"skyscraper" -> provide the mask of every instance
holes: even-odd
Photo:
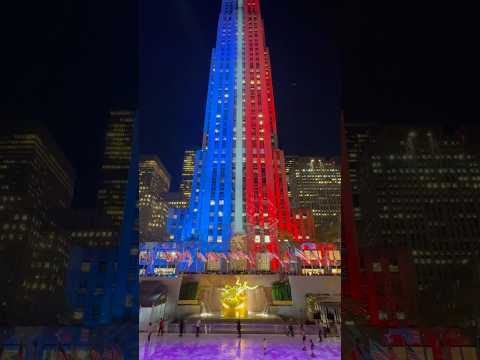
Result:
[[[325,242],[338,242],[340,234],[340,195],[341,179],[339,166],[333,161],[317,157],[292,156],[288,158],[289,171],[287,172],[291,206],[297,208],[307,208],[312,209],[315,224],[317,240]]]
[[[168,209],[168,204],[165,195],[170,187],[170,176],[158,157],[156,156],[142,156],[139,165],[139,225],[140,241],[159,241],[163,239],[165,231]]]
[[[361,284],[356,290],[363,289],[362,297],[367,305],[370,324],[388,326],[418,325],[469,327],[478,315],[478,309],[472,306],[469,299],[478,295],[478,257],[479,247],[478,206],[480,193],[478,129],[472,128],[466,131],[439,126],[377,125],[362,125],[350,124],[345,127],[344,142],[349,147],[344,149],[344,170],[347,176],[341,180],[351,182],[351,189],[343,193],[342,200],[349,201],[342,207],[347,244],[351,246],[346,255],[348,263],[356,245],[359,258],[358,265],[348,267],[349,275],[355,276]]]
[[[17,126],[10,127],[4,124],[0,138],[0,283],[3,290],[0,299],[0,322],[11,321],[19,325],[56,324],[58,314],[64,309],[63,293],[64,279],[68,261],[68,242],[67,235],[52,212],[58,210],[63,211],[69,207],[73,197],[74,179],[73,168],[44,127],[35,125]],[[39,305],[42,309],[42,313],[38,314]]]
[[[202,149],[196,152],[190,205],[183,232],[183,239],[195,238],[200,252],[227,252],[230,248],[230,240],[233,234],[247,234],[246,251],[258,262],[266,263],[260,259],[266,253],[278,254],[278,234],[291,228],[289,204],[286,185],[284,155],[278,146],[275,110],[269,50],[266,46],[263,22],[261,16],[259,0],[223,0],[218,24],[217,43],[212,52]],[[278,261],[274,259],[269,262],[271,270],[278,270]]]
[[[111,111],[108,122],[105,140],[105,149],[103,162],[101,172],[101,182],[98,194],[98,199],[99,207],[104,209],[105,213],[111,217],[116,226],[120,226],[123,218],[123,211],[124,207],[126,186],[128,177],[128,170],[130,162],[132,150],[133,126],[135,113],[130,111]]]
[[[181,191],[188,202],[191,195],[192,185],[194,173],[195,151],[193,150],[185,150],[184,155],[182,171],[180,187],[180,193]]]

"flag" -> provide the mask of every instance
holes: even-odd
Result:
[[[226,257],[225,253],[221,252],[220,254],[220,258],[222,258],[228,262],[229,260],[227,256]]]
[[[295,249],[295,256],[298,257],[304,261],[308,263],[310,263],[310,262],[303,252],[304,251],[298,250],[300,249]]]
[[[212,261],[212,262],[217,260],[218,259],[218,255],[217,257],[216,253],[212,252],[208,253],[207,252],[207,257],[208,261]]]
[[[112,360],[113,356],[112,350],[110,349],[106,348],[103,353],[102,358],[102,359],[107,360]]]
[[[397,328],[393,329],[390,329],[388,333],[390,338],[397,336],[395,337],[401,337],[406,343],[415,345],[421,343],[421,337],[419,331],[415,329],[403,328]]]
[[[205,263],[206,261],[207,263],[207,259],[201,252],[197,252],[197,258],[201,261]]]
[[[356,351],[360,360],[372,360],[372,358],[369,351],[368,352],[366,344],[358,342],[357,341],[356,347]]]
[[[388,350],[378,343],[370,339],[370,352],[372,359],[373,360],[390,360],[390,356],[389,355]]]
[[[322,267],[322,255],[320,250],[318,250],[316,251],[317,255],[317,260],[319,267]]]
[[[192,265],[193,261],[191,254],[188,250],[186,251],[185,251],[188,261],[188,267],[190,267]]]
[[[102,356],[97,351],[93,349],[91,349],[90,352],[90,356],[92,360],[102,360]]]
[[[119,345],[114,345],[112,349],[112,360],[122,360],[123,358],[123,356],[121,351],[118,346]]]
[[[417,354],[413,348],[411,346],[407,345],[406,346],[407,360],[419,360],[419,358]]]
[[[24,358],[24,348],[23,341],[20,345],[17,356],[18,360],[23,360]]]
[[[63,360],[68,360],[68,357],[64,349],[60,343],[58,343],[57,358]],[[58,356],[59,353],[62,356]]]
[[[270,254],[272,258],[278,260],[282,267],[284,266],[284,264],[280,257],[275,253],[270,252],[269,254]]]
[[[81,329],[80,342],[83,343],[87,343],[89,338],[89,329]]]

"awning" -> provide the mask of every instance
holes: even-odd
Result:
[[[141,281],[140,284],[140,307],[151,307],[159,305],[166,302],[167,296],[167,287],[155,281]]]

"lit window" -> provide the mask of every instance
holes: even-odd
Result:
[[[381,264],[382,263],[376,262],[372,264],[372,268],[373,272],[380,272],[382,271],[382,267]]]
[[[269,235],[265,235],[265,243],[270,243],[270,236]]]
[[[256,243],[260,243],[260,235],[255,235],[255,241]]]
[[[91,264],[88,262],[83,262],[81,265],[81,271],[84,272],[89,272],[91,267]]]

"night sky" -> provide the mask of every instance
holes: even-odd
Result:
[[[136,105],[138,74],[137,20],[135,4],[127,1],[63,0],[61,1],[29,2],[27,11],[25,2],[10,2],[6,26],[8,30],[2,33],[7,35],[2,45],[2,105],[0,109],[0,121],[40,121],[47,127],[76,170],[77,180],[74,204],[79,207],[95,206],[99,169],[103,152],[104,132],[109,109],[113,107],[131,107]]]
[[[144,1],[140,13],[140,100],[142,111],[141,149],[143,153],[154,153],[158,155],[173,177],[172,189],[176,189],[182,165],[183,151],[188,148],[199,149],[201,145],[211,52],[215,44],[217,24],[221,1],[213,0],[206,1],[213,6],[205,6],[205,1],[187,0],[165,0],[159,1]],[[262,0],[262,8],[266,31],[267,44],[271,51],[272,71],[280,147],[288,154],[331,156],[339,155],[339,137],[340,63],[338,45],[338,1],[316,1]]]
[[[472,91],[474,68],[479,66],[474,54],[475,32],[478,22],[467,16],[469,10],[467,6],[455,6],[452,2],[432,1],[411,1],[347,0],[342,9],[342,103],[347,121],[355,122],[402,123],[425,123],[448,124],[478,122],[478,116],[472,116],[472,105],[479,101],[475,99],[477,91]]]
[[[178,181],[184,148],[199,148],[201,141],[210,56],[214,46],[220,0],[147,0],[140,2],[124,0],[54,0],[46,2],[27,2],[10,2],[3,9],[2,49],[0,122],[25,118],[41,120],[45,123],[76,169],[78,174],[76,200],[77,206],[90,206],[95,200],[105,125],[109,107],[134,107],[139,95],[142,112],[141,145],[143,153],[157,153],[174,177],[174,190]],[[348,121],[375,122],[428,122],[441,123],[476,122],[476,94],[473,68],[478,64],[473,54],[478,40],[474,38],[476,22],[465,16],[467,9],[440,2],[334,0],[262,0],[268,47],[270,46],[280,146],[288,154],[337,155],[339,151],[338,116],[340,99]],[[137,19],[137,5],[141,6]]]

